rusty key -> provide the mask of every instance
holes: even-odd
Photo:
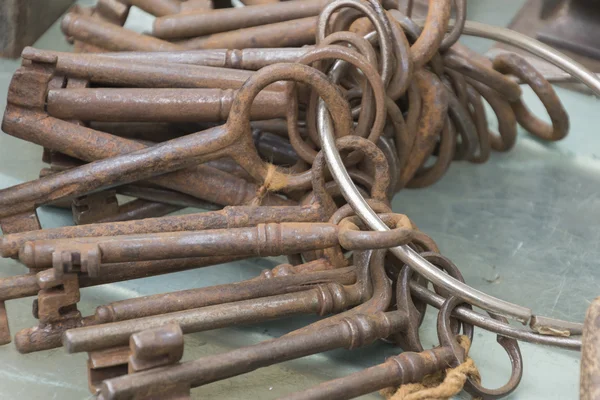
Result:
[[[324,0],[297,0],[292,3],[288,2],[283,2],[237,8],[230,8],[207,11],[190,12],[182,14],[164,16],[156,19],[153,25],[153,33],[156,37],[168,40],[200,36],[258,26],[319,15],[320,10],[328,2]]]
[[[24,60],[52,66],[54,74],[84,79],[92,83],[113,86],[121,86],[155,88],[200,88],[239,89],[254,72],[244,70],[173,63],[166,62],[162,63],[150,60],[135,62],[115,57],[106,57],[101,54],[79,54],[55,52],[28,48],[23,51],[22,56]],[[267,90],[285,90],[288,86],[283,82],[276,82],[269,86]],[[18,71],[13,78],[13,82],[20,72]]]
[[[293,47],[314,44],[315,40],[316,25],[317,21],[316,17],[308,17],[297,19],[253,27],[245,28],[233,31],[217,33],[211,35],[177,41],[176,45],[186,49],[237,49],[271,47]]]
[[[74,119],[86,121],[115,122],[215,122],[226,120],[236,93],[232,90],[212,89],[146,89],[95,88],[91,89],[61,89],[48,91],[47,104],[47,111],[50,116],[67,120]],[[284,93],[265,91],[258,96],[252,106],[252,120],[260,120],[284,117],[287,110],[287,99]]]

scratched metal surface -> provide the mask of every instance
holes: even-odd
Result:
[[[494,154],[489,163],[482,165],[455,164],[439,183],[428,189],[400,192],[394,202],[394,210],[408,215],[438,242],[443,252],[459,266],[469,284],[501,298],[531,307],[535,312],[554,317],[582,320],[589,301],[599,294],[600,271],[597,267],[600,207],[599,171],[600,141],[595,134],[600,121],[598,101],[594,98],[558,89],[572,120],[572,131],[566,140],[552,145],[542,144],[524,135],[519,138],[516,148],[509,154]],[[193,390],[193,398],[273,398],[376,364],[399,350],[379,342],[367,348],[351,352],[341,350],[282,364]],[[9,344],[0,348],[0,399],[84,399],[92,397],[86,390],[85,355],[68,355],[61,349],[22,356]],[[130,297],[242,280],[256,276],[261,269],[271,267],[276,261],[254,260],[83,290],[80,308],[87,315],[98,305]],[[569,399],[578,397],[579,353],[522,344],[525,372],[521,386],[509,399]],[[311,321],[306,317],[190,335],[186,335],[185,359],[193,359],[275,337]],[[42,165],[38,147],[1,134],[0,139],[0,188],[34,178]],[[509,376],[508,361],[492,335],[478,330],[472,353],[481,370],[484,384],[494,387],[502,385]],[[499,7],[495,1],[470,2],[470,18],[505,26],[523,2],[518,0]],[[31,311],[31,299],[7,302],[12,333],[35,324]],[[0,108],[4,109],[7,86],[18,62],[0,60]],[[42,208],[40,215],[45,228],[70,224],[69,215]],[[43,48],[68,49],[55,25],[36,45]],[[429,311],[423,330],[424,345],[435,345],[434,313]],[[0,276],[11,276],[25,271],[13,261],[0,260]],[[543,115],[540,105],[527,90],[525,95],[533,110]],[[490,43],[467,39],[468,44],[484,52]],[[132,24],[140,30],[147,25],[147,17],[141,14]],[[364,396],[375,399],[378,395]]]

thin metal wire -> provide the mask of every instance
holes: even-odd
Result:
[[[563,71],[557,71],[555,72],[551,72],[541,73],[544,79],[551,83],[577,83],[583,85],[582,88],[584,87],[590,90],[591,94],[595,92],[588,86],[584,84],[576,78],[568,73]],[[514,81],[518,82],[519,84],[523,84],[524,82],[517,78],[514,78]],[[600,74],[595,74],[598,79],[600,79]],[[529,61],[529,60],[526,56],[525,58]]]
[[[572,336],[568,337],[543,335],[533,331],[511,326],[470,309],[461,306],[456,308],[452,313],[464,321],[494,333],[507,337],[531,343],[551,346],[563,348],[570,350],[580,351],[582,343],[581,336]],[[442,307],[446,299],[420,285],[415,282],[411,282],[411,294],[417,298],[438,309]]]

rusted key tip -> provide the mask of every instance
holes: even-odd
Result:
[[[19,261],[28,267],[35,268],[35,246],[30,242],[26,242],[21,248],[18,255]]]
[[[27,354],[31,352],[32,352],[29,340],[29,338],[23,335],[19,335],[20,332],[15,335],[15,346],[18,352],[22,354]]]
[[[61,22],[61,30],[65,36],[70,36],[70,33],[71,25],[77,18],[77,16],[72,13],[67,13],[63,18]]]
[[[5,238],[7,237],[3,236],[1,237],[0,238],[0,257],[5,258],[11,257],[12,255],[9,251],[10,245],[10,241]]]
[[[61,341],[63,346],[67,352],[67,353],[72,354],[76,352],[76,348],[73,346],[72,339],[72,333],[69,331],[65,331],[67,332],[64,332],[61,338]]]
[[[100,306],[96,308],[95,317],[95,319],[100,323],[111,322],[113,319],[114,312],[113,314],[112,308],[105,306]]]
[[[26,47],[22,52],[21,56],[24,60],[39,61],[37,62],[49,63],[53,64],[57,62],[58,56],[48,51],[41,50],[31,47]]]

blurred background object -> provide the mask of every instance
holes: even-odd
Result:
[[[561,50],[568,56],[581,63],[595,72],[600,72],[600,19],[600,1],[596,0],[528,0],[516,15],[508,27],[518,32],[526,34]],[[496,48],[509,48],[499,44]]]
[[[596,0],[546,0],[542,5],[540,15],[543,25],[536,35],[539,40],[564,50],[568,50],[595,60],[600,60],[600,43],[598,39],[600,32],[600,2]]]
[[[67,8],[73,4],[76,0],[2,0],[0,3],[0,56],[7,58],[19,58],[23,48],[32,44],[65,12]]]

